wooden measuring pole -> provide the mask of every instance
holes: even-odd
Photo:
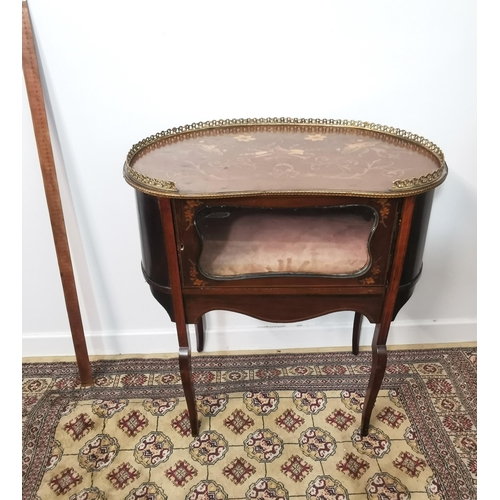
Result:
[[[28,6],[26,1],[22,1],[22,64],[32,118],[36,142],[51,225],[66,306],[81,384],[85,386],[93,384],[92,373],[84,333],[66,230],[49,130],[32,28]]]

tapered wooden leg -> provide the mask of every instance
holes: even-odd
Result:
[[[372,346],[372,368],[367,390],[364,401],[361,426],[361,436],[367,436],[372,411],[382,383],[387,363],[387,349],[385,343],[380,345],[377,342],[381,339],[387,339],[387,332],[381,332],[381,325],[377,323],[375,330]]]
[[[360,335],[362,319],[362,315],[359,313],[355,312],[354,319],[353,327],[352,342],[352,352],[355,356],[359,354],[359,347]]]
[[[404,200],[402,207],[400,224],[392,266],[380,322],[376,325],[372,343],[372,368],[363,408],[361,427],[361,436],[367,436],[371,414],[384,377],[387,361],[387,350],[386,346],[389,330],[393,316],[395,304],[399,287],[408,241],[415,201],[415,197],[409,197]]]
[[[196,335],[197,347],[197,352],[202,352],[204,348],[205,332],[205,319],[203,315],[202,316],[199,320],[195,326]]]
[[[181,379],[182,384],[190,420],[191,430],[192,437],[197,437],[199,433],[199,425],[197,413],[195,394],[192,376],[191,355],[189,347],[185,348],[181,347],[179,350],[179,363]]]
[[[190,342],[185,318],[184,305],[177,252],[177,246],[175,238],[171,200],[167,198],[158,201],[161,211],[162,224],[165,237],[166,254],[170,275],[170,281],[173,309],[176,325],[179,349],[179,363],[181,379],[189,414],[192,436],[195,437],[199,435],[199,427],[193,381],[192,375]]]

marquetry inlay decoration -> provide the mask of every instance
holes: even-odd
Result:
[[[397,128],[361,121],[332,119],[260,118],[205,121],[169,129],[153,135],[135,144],[128,153],[124,168],[124,177],[129,184],[146,193],[176,198],[188,198],[240,197],[255,194],[263,195],[282,194],[337,194],[393,197],[408,196],[431,190],[445,180],[447,168],[442,151],[432,142],[420,136]]]

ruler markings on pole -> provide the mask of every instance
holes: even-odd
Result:
[[[22,1],[22,64],[30,108],[49,215],[53,236],[66,306],[78,368],[82,385],[91,385],[93,381],[84,332],[67,235],[56,170],[39,70],[33,33],[27,1]]]

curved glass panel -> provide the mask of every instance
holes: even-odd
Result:
[[[371,265],[369,242],[378,222],[378,214],[373,208],[363,205],[346,205],[334,207],[282,209],[235,207],[213,207],[200,210],[195,217],[195,225],[202,242],[202,250],[198,264],[200,272],[209,278],[217,280],[240,279],[255,277],[292,275],[338,277],[354,277],[365,273]]]

